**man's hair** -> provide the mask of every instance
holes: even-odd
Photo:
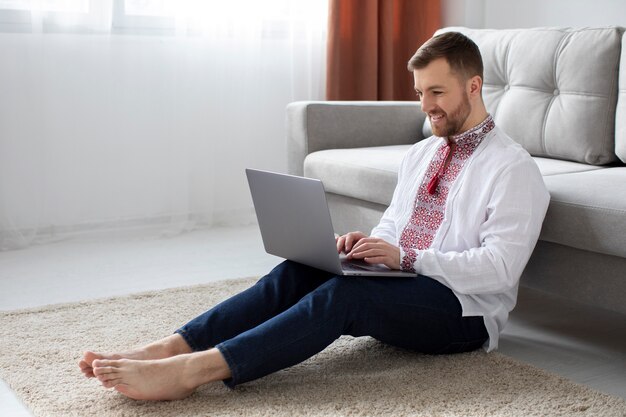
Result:
[[[440,58],[445,58],[450,66],[451,71],[465,80],[477,75],[483,79],[483,63],[479,48],[473,41],[466,36],[458,32],[445,32],[430,39],[422,45],[408,62],[408,69],[411,71],[424,68],[433,61]]]

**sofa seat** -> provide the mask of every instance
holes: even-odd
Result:
[[[603,167],[599,166],[590,165],[582,163],[549,158],[533,157],[541,173],[544,177],[546,176],[569,173],[583,172],[603,169]]]
[[[397,180],[397,174],[402,158],[411,145],[395,145],[391,146],[368,147],[347,149],[337,149],[318,151],[307,155],[304,161],[304,176],[322,180],[326,191],[333,193],[387,206],[390,203]],[[602,170],[601,167],[575,162],[544,158],[534,158],[543,176]]]
[[[324,187],[327,192],[385,205],[389,205],[397,182],[397,174],[402,158],[411,145],[394,145],[387,146],[324,150],[308,154],[304,161],[304,176],[322,180]]]
[[[540,239],[546,241],[603,254],[626,257],[626,200],[623,194],[626,181],[626,167],[615,167],[583,172],[544,176],[544,180],[551,195],[551,202],[544,222]]]
[[[535,158],[552,198],[541,235],[541,240],[604,254],[626,257],[626,201],[620,193],[626,180],[626,167],[608,168],[580,163],[546,158]],[[402,158],[411,145],[388,146],[324,150],[308,154],[304,162],[304,176],[322,180],[328,193],[339,195],[386,206],[390,203],[397,180],[397,174]]]

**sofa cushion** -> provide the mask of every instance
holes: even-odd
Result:
[[[599,165],[615,161],[615,116],[617,97],[618,74],[623,28],[547,28],[503,30],[473,29],[454,27],[443,29],[439,32],[454,30],[464,33],[476,42],[482,53],[485,68],[483,94],[488,111],[492,114],[498,126],[528,150],[531,155],[561,159]]]
[[[402,158],[411,145],[396,145],[392,146],[326,150],[315,152],[306,156],[304,163],[304,173],[306,177],[317,178],[323,181],[325,189],[328,192],[386,205],[390,204],[397,181],[397,174]]]
[[[540,171],[543,176],[570,173],[590,171],[601,169],[605,169],[603,167],[568,161],[547,158],[533,157]]]
[[[336,194],[351,197],[370,202],[386,205],[390,203],[397,180],[397,173],[402,158],[411,145],[398,145],[394,146],[367,147],[363,148],[325,150],[312,153],[307,156],[304,163],[304,176],[323,180],[326,191]],[[545,176],[599,170],[606,168],[579,163],[546,158],[534,157],[540,171]]]
[[[626,184],[626,167],[617,167],[584,172],[545,176],[544,180],[551,195],[551,202],[543,226],[540,239],[547,241],[586,250],[617,256],[626,257],[626,202],[623,185]]]
[[[541,235],[542,240],[605,254],[626,257],[626,201],[623,190],[626,183],[626,167],[608,168],[596,167],[585,164],[534,157],[552,197]],[[387,206],[390,202],[397,182],[397,172],[402,159],[411,145],[390,146],[327,150],[310,153],[304,161],[304,176],[321,179],[327,192]]]

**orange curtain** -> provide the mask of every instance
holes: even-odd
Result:
[[[421,44],[431,37],[441,25],[441,7],[440,0],[329,0],[329,24],[327,58],[327,75],[326,96],[328,100],[415,100],[412,75],[406,68],[409,59]]]

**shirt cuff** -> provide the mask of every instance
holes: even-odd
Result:
[[[406,251],[400,246],[400,261],[401,259],[400,265],[402,270],[408,272],[416,273],[415,264],[418,258],[418,254],[416,250],[412,249],[407,249]]]

